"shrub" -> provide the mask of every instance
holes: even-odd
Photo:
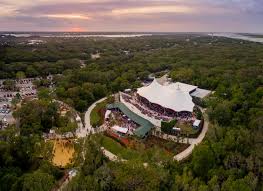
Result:
[[[177,122],[177,120],[175,119],[173,120],[172,120],[169,122],[162,121],[161,124],[161,128],[162,132],[167,133],[171,133],[173,127],[174,127]]]

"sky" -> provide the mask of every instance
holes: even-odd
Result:
[[[116,32],[240,32],[263,33],[263,0],[0,0],[0,31],[58,31],[81,32],[91,32],[95,31]]]

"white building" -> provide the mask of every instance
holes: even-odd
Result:
[[[149,86],[138,88],[137,93],[142,97],[146,99],[150,102],[154,104],[157,104],[165,108],[170,109],[176,112],[183,112],[181,111],[193,112],[194,105],[196,105],[192,102],[192,98],[189,93],[193,91],[198,87],[178,82],[167,85],[168,86],[161,85],[154,79],[152,83]]]

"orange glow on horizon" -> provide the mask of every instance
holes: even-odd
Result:
[[[83,28],[79,27],[74,27],[68,30],[70,32],[85,32],[87,31]]]

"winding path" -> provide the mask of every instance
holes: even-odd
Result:
[[[91,111],[95,108],[96,104],[101,102],[107,99],[107,97],[105,97],[93,103],[88,109],[85,113],[84,120],[84,124],[83,128],[80,128],[76,131],[80,131],[77,134],[77,136],[78,138],[83,137],[85,137],[89,135],[89,134],[93,134],[94,132],[94,130],[91,125],[90,121],[90,117]]]
[[[203,128],[201,132],[197,138],[195,139],[189,139],[190,146],[186,149],[180,153],[176,155],[175,155],[173,159],[179,161],[180,161],[188,157],[190,156],[188,155],[191,155],[195,146],[201,143],[204,138],[206,133],[207,133],[209,124],[208,120],[205,119],[204,122]]]
[[[208,130],[209,122],[206,115],[205,114],[205,110],[201,108],[200,108],[205,117],[204,122],[204,124],[201,132],[197,138],[190,138],[187,140],[190,145],[188,148],[173,157],[174,160],[180,161],[190,156],[192,153],[195,146],[201,143],[205,136]],[[85,128],[83,128],[82,138],[83,137],[84,137],[90,134],[90,133],[93,134],[94,133],[94,129],[92,127],[90,123],[90,117],[91,111],[95,108],[96,104],[108,99],[105,97],[93,103],[88,109],[85,114]],[[125,161],[124,159],[120,159],[119,157],[102,147],[103,148],[101,148],[105,156],[109,158],[110,160],[114,161],[118,160]]]

